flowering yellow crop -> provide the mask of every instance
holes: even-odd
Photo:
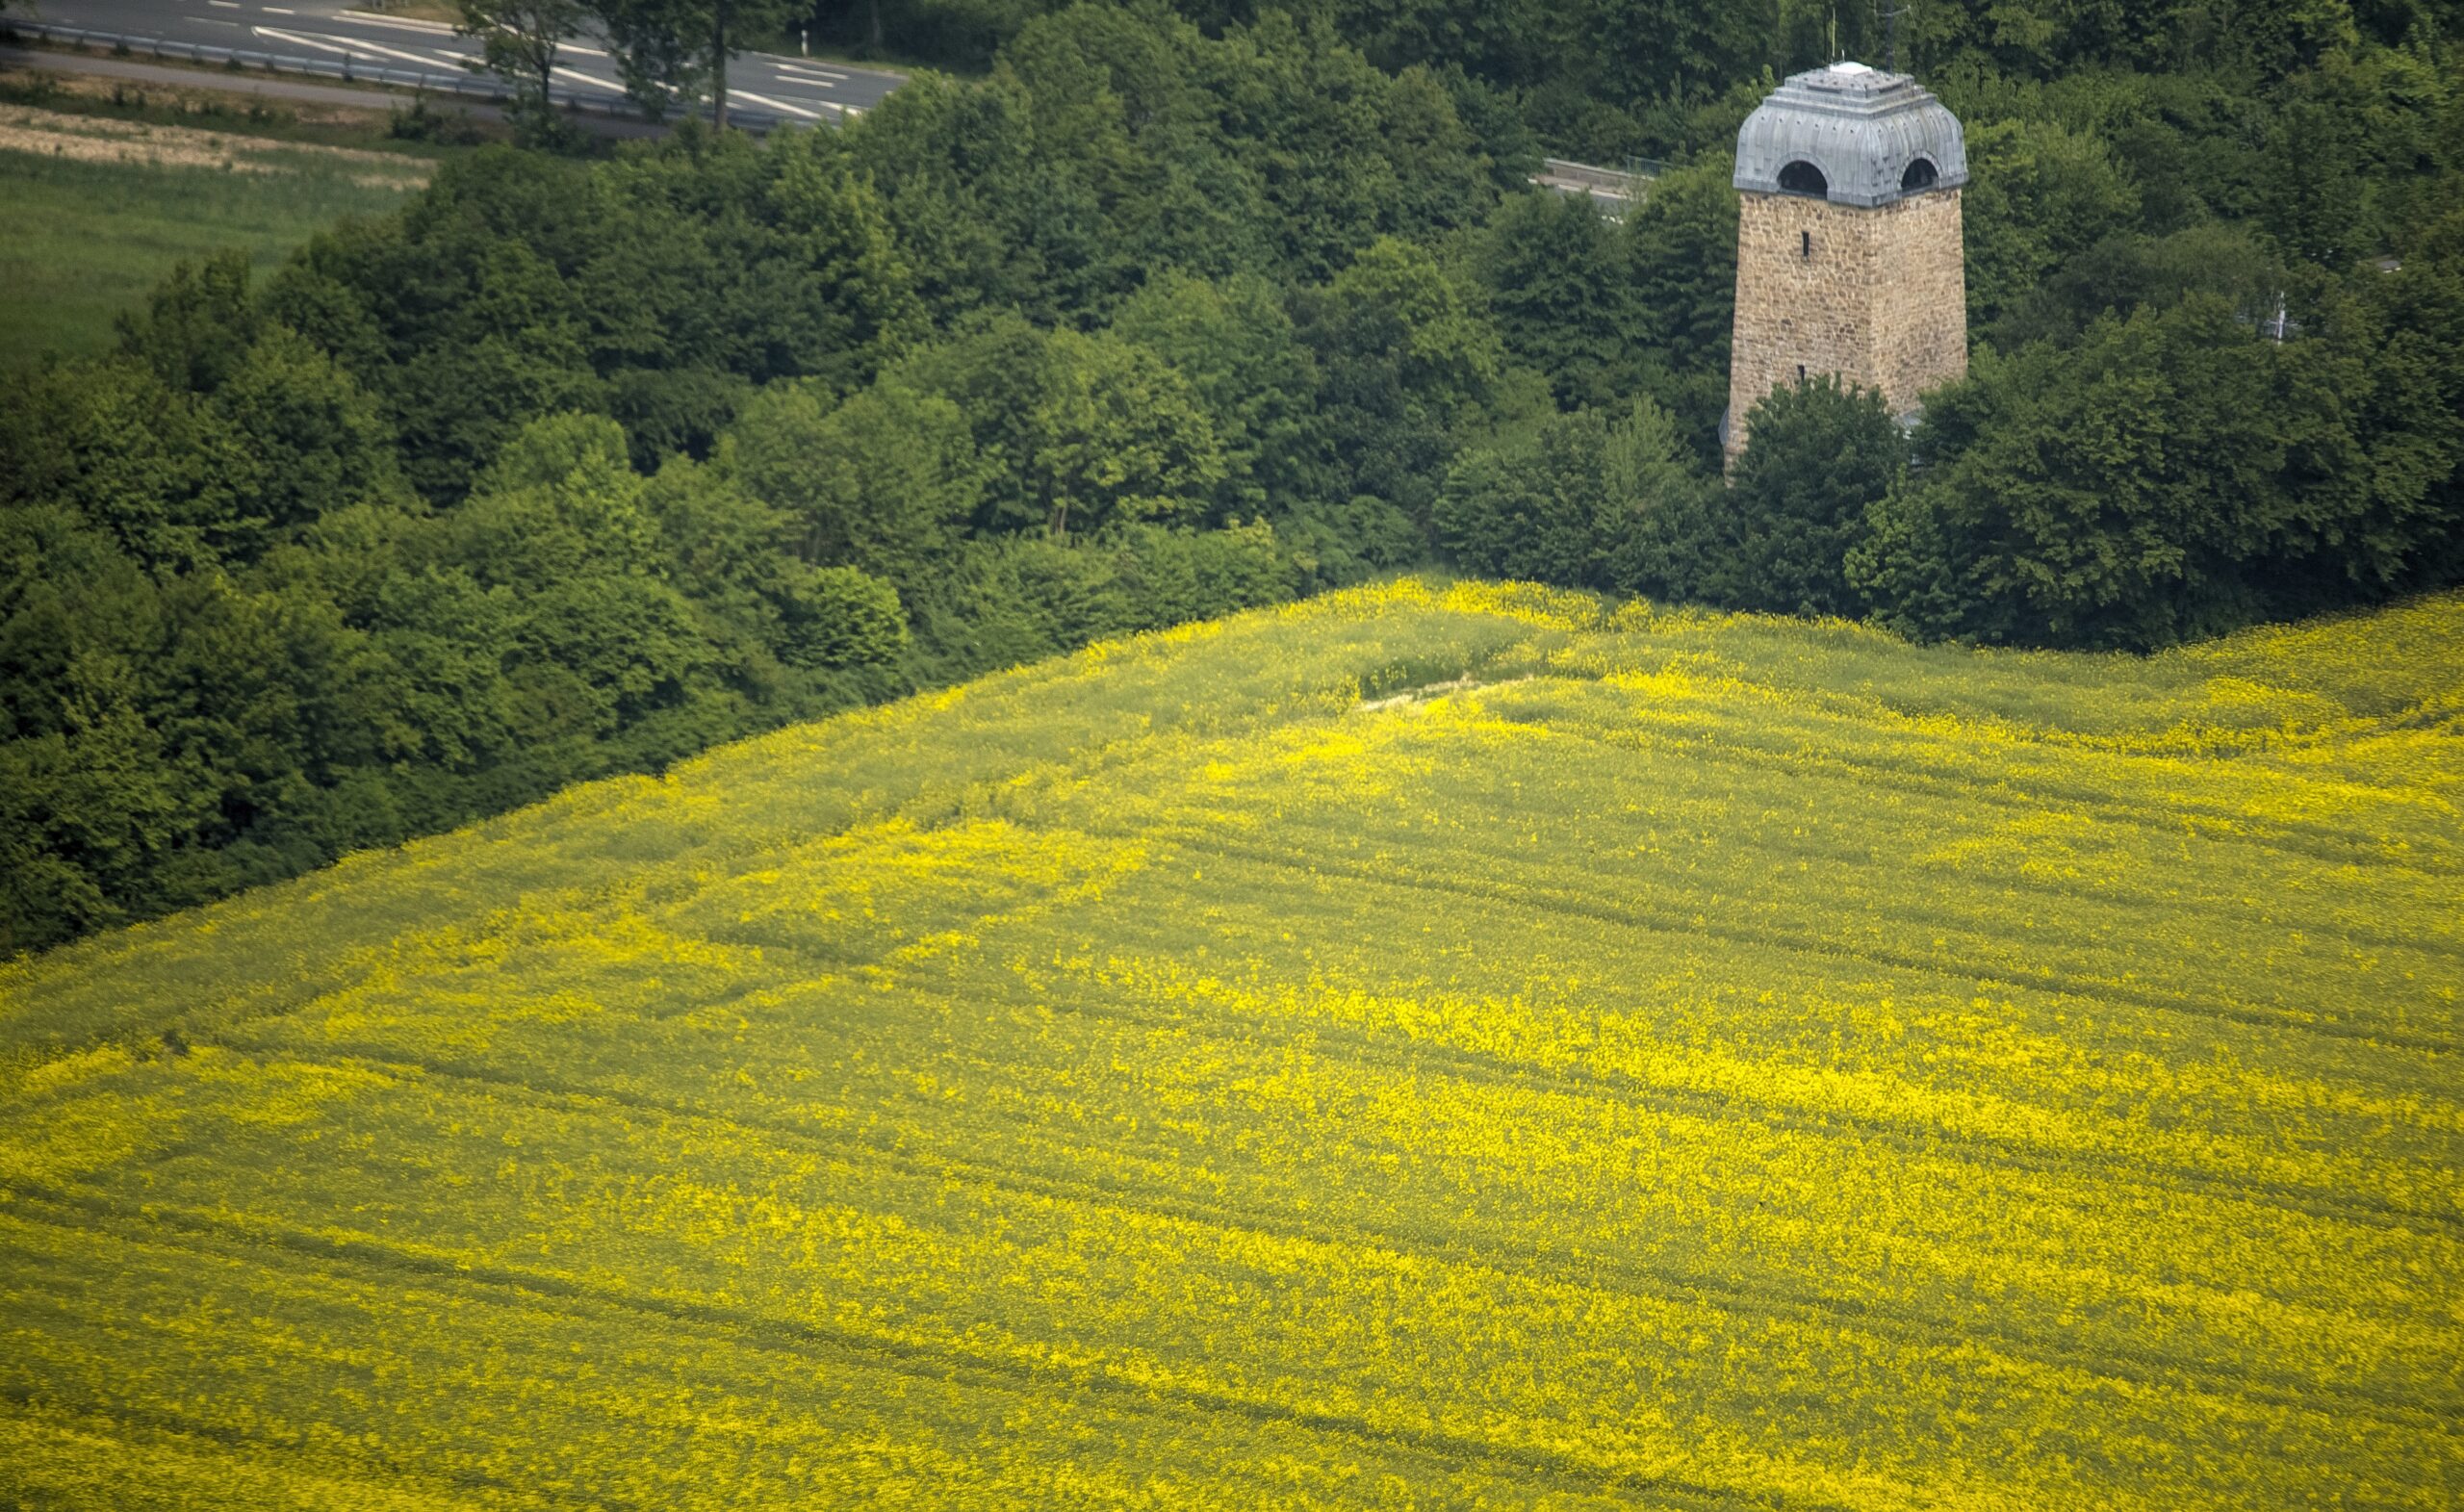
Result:
[[[2464,1462],[2464,597],[2134,658],[1913,649],[1862,627],[1664,610],[1527,586],[1402,580],[1153,636],[775,735],[0,971],[0,1504],[81,1507],[1414,1507],[1944,1509],[2452,1508]]]

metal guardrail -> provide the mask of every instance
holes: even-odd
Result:
[[[1548,158],[1543,160],[1543,178],[1594,190],[1625,193],[1631,190],[1639,174],[1559,159]]]
[[[1653,175],[1630,170],[1614,169],[1559,159],[1543,159],[1542,171],[1529,179],[1535,186],[1563,194],[1584,196],[1611,218],[1618,218],[1648,194]]]
[[[111,53],[268,72],[304,75],[353,84],[371,84],[411,90],[420,94],[444,93],[501,104],[512,99],[515,90],[502,80],[476,71],[440,72],[362,64],[348,58],[317,58],[125,36],[10,17],[0,19],[0,38],[32,38],[80,48],[98,48]],[[548,96],[551,106],[637,120],[645,119],[629,99],[552,86]],[[731,100],[730,119],[750,129],[766,130],[788,122],[786,117],[757,108],[739,108]]]

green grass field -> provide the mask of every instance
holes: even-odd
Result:
[[[287,171],[263,173],[211,167],[68,161],[25,151],[0,150],[0,371],[26,366],[47,352],[87,355],[110,348],[116,316],[143,306],[146,296],[178,262],[244,247],[260,273],[271,269],[314,233],[347,216],[384,214],[402,203],[403,190],[356,182],[357,169],[320,163],[310,148],[293,151]]]
[[[720,750],[659,780],[632,779],[0,971],[0,1502],[43,1507],[1435,1507],[1887,1509],[2453,1508],[2464,1489],[2464,596],[2136,659],[1915,650],[1861,628],[1600,608],[1570,594],[1406,582],[1135,641]]]

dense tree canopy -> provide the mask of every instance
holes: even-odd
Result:
[[[1920,478],[1878,506],[1849,567],[1892,623],[1916,633],[2064,645],[2150,646],[2440,579],[2454,560],[2464,447],[2464,282],[2451,263],[2374,276],[2320,317],[2323,330],[2301,341],[2268,341],[2212,294],[2095,321],[2072,347],[2035,343],[2007,358],[1989,357],[1971,382],[1938,399],[1918,439],[1929,465]]]

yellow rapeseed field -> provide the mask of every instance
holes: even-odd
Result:
[[[2464,596],[2139,658],[1917,650],[1860,627],[1622,608],[1535,589],[1405,581],[1146,638],[729,748],[660,778],[602,782],[509,817],[0,971],[0,1504],[73,1508],[1436,1507],[1885,1509],[2455,1508],[2464,1481]]]

